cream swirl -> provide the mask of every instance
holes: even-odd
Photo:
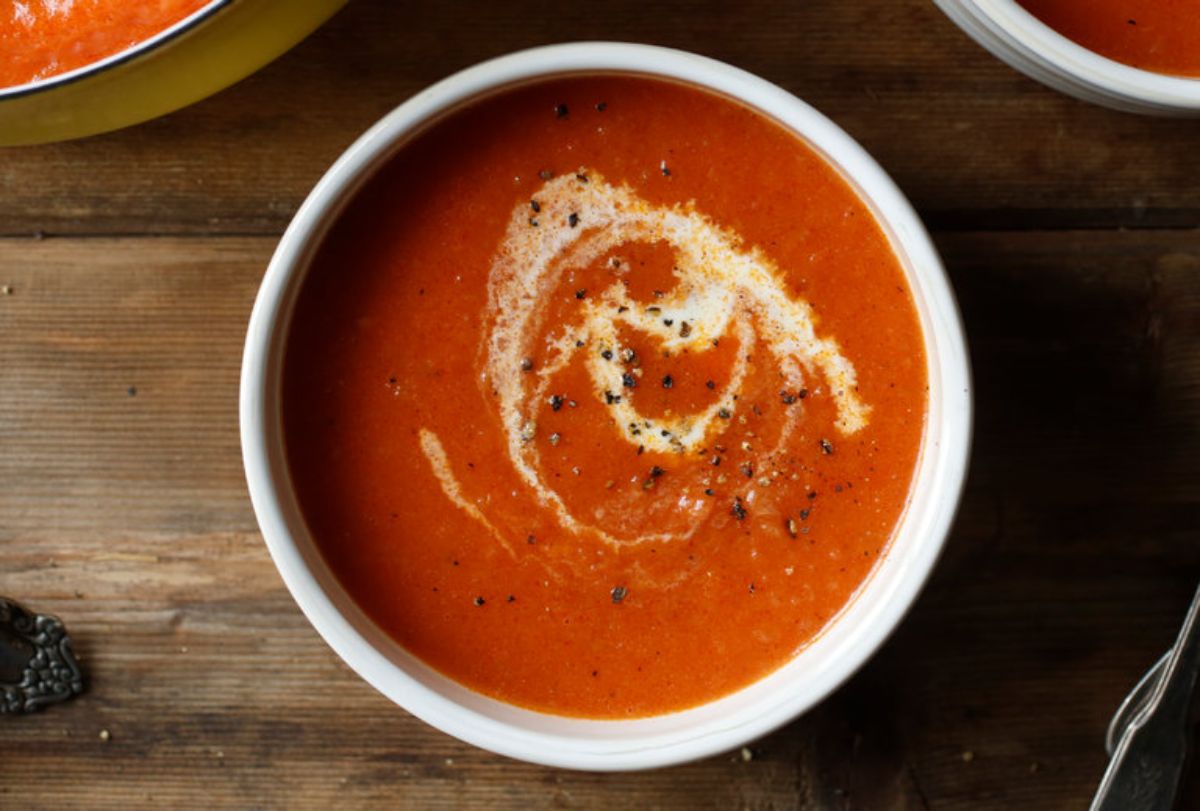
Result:
[[[807,377],[821,377],[837,407],[836,429],[851,435],[866,425],[871,410],[856,394],[856,371],[832,338],[817,336],[810,304],[789,296],[778,268],[758,249],[744,247],[738,235],[715,224],[691,205],[654,206],[624,186],[609,185],[598,173],[582,170],[550,180],[536,194],[536,213],[523,204],[515,208],[490,270],[485,332],[480,349],[482,371],[489,386],[494,389],[511,463],[542,505],[570,532],[594,534],[610,546],[670,538],[657,532],[620,540],[600,527],[579,521],[539,471],[539,450],[533,438],[552,380],[582,352],[595,397],[612,409],[616,429],[629,444],[662,453],[685,453],[703,448],[739,408],[738,393],[748,372],[748,357],[760,341],[773,356],[788,387],[803,389]],[[668,353],[708,353],[724,335],[733,334],[741,345],[728,379],[711,404],[699,412],[648,417],[639,411],[636,394],[629,388],[621,341],[622,328],[644,334]],[[675,287],[651,306],[631,299],[625,286],[617,283],[579,302],[577,323],[546,325],[546,305],[567,271],[588,266],[606,256],[619,267],[615,253],[625,244],[666,243],[675,251]],[[800,407],[789,409],[773,453],[783,446],[804,410]],[[431,459],[445,489],[449,469]]]

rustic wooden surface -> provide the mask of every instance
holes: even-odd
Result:
[[[69,144],[0,151],[0,283],[12,289],[0,298],[0,592],[65,618],[90,675],[87,696],[34,717],[0,719],[0,808],[339,807],[890,809],[1083,809],[1104,767],[1102,732],[1120,697],[1171,641],[1200,573],[1200,231],[1200,122],[1146,119],[1094,108],[1043,89],[984,54],[924,0],[540,3],[419,4],[356,0],[321,32],[258,75],[188,110],[131,130]],[[483,753],[432,730],[391,705],[342,665],[298,612],[266,556],[245,494],[235,418],[242,334],[260,276],[281,230],[311,185],[337,154],[379,115],[431,81],[483,58],[537,43],[590,38],[656,42],[706,53],[754,71],[814,102],[878,156],[931,224],[962,302],[977,377],[978,431],[967,497],[940,568],[906,623],[864,670],[817,710],[739,753],[646,774],[592,775],[529,766]]]

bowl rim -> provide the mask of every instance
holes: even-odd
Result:
[[[974,15],[988,36],[999,37],[998,45],[1011,49],[1009,56],[1021,60],[1029,60],[1043,68],[1056,72],[1082,86],[1084,92],[1097,93],[1118,101],[1149,104],[1154,107],[1186,111],[1200,111],[1200,76],[1192,77],[1168,74],[1135,67],[1104,56],[1077,43],[1045,23],[1014,0],[936,0],[946,10],[956,7]]]
[[[0,103],[13,99],[50,91],[57,88],[94,77],[156,50],[167,43],[184,35],[238,0],[211,0],[185,17],[151,36],[115,53],[68,71],[17,85],[0,88]]]
[[[733,66],[683,51],[633,43],[581,42],[538,47],[492,59],[461,71],[419,93],[382,118],[343,153],[314,188],[289,225],[265,273],[250,319],[243,359],[239,408],[243,458],[251,499],[266,545],[287,587],[316,630],[353,670],[394,702],[436,728],[483,749],[542,765],[599,771],[634,770],[676,764],[732,749],[775,729],[816,704],[849,678],[882,644],[903,618],[933,569],[953,521],[965,481],[972,426],[971,377],[958,307],[935,248],[912,207],[882,169],[850,136],[810,106],[775,85]],[[522,82],[563,75],[615,71],[673,79],[733,97],[793,130],[837,168],[871,209],[905,267],[921,318],[932,379],[925,440],[914,481],[929,482],[919,493],[924,510],[903,555],[896,553],[898,532],[861,592],[805,653],[825,645],[820,667],[807,667],[802,685],[782,677],[803,655],[735,694],[682,712],[628,721],[586,720],[538,713],[486,698],[453,683],[392,643],[346,598],[312,550],[296,542],[307,531],[296,522],[294,502],[279,460],[277,392],[279,359],[292,297],[325,230],[363,181],[419,127],[460,104]],[[865,596],[881,579],[890,585],[867,600]],[[935,404],[934,372],[944,385]],[[912,502],[898,525],[908,529]],[[918,500],[915,484],[909,502]]]

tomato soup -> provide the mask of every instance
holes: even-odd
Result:
[[[378,625],[421,660],[469,688],[512,704],[568,716],[627,719],[681,710],[730,694],[787,663],[837,617],[881,559],[906,505],[925,426],[928,378],[923,337],[906,277],[874,215],[835,169],[794,134],[742,104],[684,85],[634,76],[598,75],[539,82],[504,91],[445,116],[402,147],[341,214],[308,270],[289,327],[282,382],[284,440],[293,487],[314,540],[345,589]]]
[[[1018,0],[1019,4],[1055,30],[1084,47],[1106,57],[1140,69],[1183,76],[1200,77],[1200,0]]]
[[[0,84],[0,88],[24,84],[80,68],[129,48],[155,35],[209,4],[212,0],[0,0]]]

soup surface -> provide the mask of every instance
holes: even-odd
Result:
[[[285,446],[296,495],[317,543],[338,578],[371,618],[415,655],[466,686],[514,704],[572,716],[622,719],[684,709],[728,694],[785,664],[833,620],[880,560],[906,503],[924,428],[927,394],[923,338],[904,273],[871,212],[834,169],[795,135],[745,106],[687,86],[630,76],[588,76],[531,84],[495,95],[444,118],[405,146],[351,203],[322,245],[298,298],[282,373]]]
[[[212,0],[0,0],[0,88],[24,84],[80,68],[134,46],[178,22],[208,4]]]
[[[1161,73],[1188,76],[1200,76],[1200,0],[1017,0],[1021,5],[1049,26],[1073,41],[1101,55],[1134,67]]]

